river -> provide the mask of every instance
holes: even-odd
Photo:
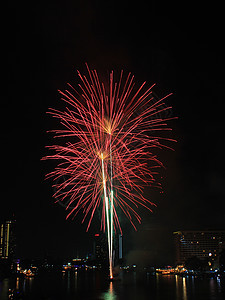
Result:
[[[99,300],[141,300],[145,299],[154,300],[216,300],[220,300],[225,299],[225,279],[215,278],[187,277],[183,277],[176,275],[154,275],[145,272],[141,273],[137,272],[122,272],[115,281],[110,282],[97,270],[95,271],[69,271],[63,274],[59,271],[43,272],[43,271],[32,278],[9,278],[3,279],[0,283],[0,299],[4,300],[8,299],[8,293],[9,289],[13,289],[18,296],[12,299],[51,300],[66,299]]]

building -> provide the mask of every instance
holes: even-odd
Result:
[[[108,246],[106,236],[104,233],[96,233],[94,237],[94,256],[95,264],[99,267],[103,267],[108,266]]]
[[[118,254],[119,260],[122,260],[123,258],[123,245],[122,236],[120,233],[118,238],[119,240],[118,245],[119,243],[119,250],[118,248],[119,256]]]
[[[98,234],[97,232],[94,237],[94,248],[93,246],[94,254],[94,259],[96,263],[97,266],[101,266],[108,265],[108,246],[106,234],[104,233]],[[114,236],[113,243],[113,266],[120,264],[123,258],[123,254],[122,243],[123,243],[121,234],[119,234]]]
[[[209,259],[215,262],[219,260],[219,254],[225,247],[225,231],[178,231],[173,233],[175,241],[176,259],[176,264],[184,264],[187,259],[191,257],[195,256],[202,260],[206,260]]]
[[[114,242],[113,259],[113,264],[114,266],[119,265],[122,263],[123,259],[123,236],[120,234],[114,236]]]
[[[7,221],[1,224],[0,229],[0,259],[13,259],[15,255],[16,242],[15,239],[15,221],[10,221],[12,220],[8,221]]]

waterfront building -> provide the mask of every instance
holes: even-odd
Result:
[[[123,257],[123,236],[120,234],[116,235],[115,234],[114,241],[114,245],[113,258],[113,262],[114,266],[119,265],[122,263]]]
[[[104,233],[97,233],[96,235],[95,233],[94,240],[94,259],[96,266],[101,267],[106,267],[104,266],[108,264],[108,246],[106,236]]]
[[[108,246],[107,239],[105,233],[98,234],[97,232],[94,237],[94,245],[93,249],[94,255],[94,259],[96,263],[97,266],[102,266],[106,264],[108,264]],[[113,264],[114,266],[121,263],[123,258],[123,243],[122,236],[123,235],[119,234],[114,236],[113,245]]]
[[[3,222],[0,226],[0,259],[13,259],[15,254],[16,243],[15,238],[15,221],[9,220],[5,222]]]
[[[176,264],[184,264],[188,258],[195,256],[202,260],[210,260],[218,263],[220,253],[225,247],[225,231],[178,231],[173,233],[175,241],[176,259]]]
[[[123,247],[122,236],[120,233],[118,236],[119,241],[118,245],[119,243],[119,250],[118,248],[119,256],[118,254],[119,260],[122,260],[123,258]]]

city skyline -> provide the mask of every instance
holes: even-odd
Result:
[[[8,77],[7,98],[3,104],[3,112],[8,114],[9,121],[5,122],[2,132],[2,161],[3,179],[1,218],[6,220],[14,213],[18,222],[19,256],[40,255],[47,253],[69,255],[71,251],[85,252],[89,245],[90,236],[97,232],[95,226],[87,233],[79,218],[75,220],[65,220],[66,214],[63,207],[53,204],[53,191],[48,182],[44,181],[44,176],[52,167],[46,162],[40,162],[40,158],[46,155],[45,145],[49,143],[49,135],[45,132],[56,125],[46,114],[49,107],[61,106],[57,90],[65,88],[65,83],[74,81],[75,69],[85,70],[84,63],[88,62],[91,67],[105,71],[118,70],[131,71],[139,82],[146,80],[150,83],[156,83],[155,93],[160,96],[173,92],[169,102],[173,107],[172,115],[179,117],[173,124],[173,135],[178,141],[174,152],[163,154],[166,168],[163,172],[163,195],[156,191],[150,194],[146,188],[145,194],[158,205],[152,214],[143,213],[143,222],[138,228],[137,233],[127,226],[124,234],[130,237],[126,247],[134,251],[144,239],[143,230],[151,227],[152,241],[158,247],[164,248],[168,234],[178,230],[198,230],[211,229],[225,230],[224,183],[223,166],[225,162],[223,154],[223,114],[222,110],[223,84],[221,65],[223,55],[219,24],[208,24],[208,16],[214,13],[206,6],[204,15],[197,7],[176,13],[178,8],[174,5],[163,7],[152,1],[150,17],[144,5],[139,8],[130,3],[128,11],[123,3],[118,10],[115,2],[109,5],[103,3],[99,6],[94,2],[89,1],[86,6],[78,2],[72,2],[68,5],[35,3],[30,7],[30,14],[25,13],[25,7],[14,2],[9,4],[10,18],[13,26],[9,29],[8,58]],[[158,236],[153,236],[154,228],[162,233]],[[172,249],[166,254],[171,257]]]

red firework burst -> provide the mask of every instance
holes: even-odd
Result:
[[[164,145],[163,141],[167,140],[174,141],[155,133],[170,130],[166,122],[172,118],[162,117],[162,112],[171,108],[164,105],[164,101],[170,94],[156,101],[152,94],[153,85],[147,89],[145,82],[137,88],[134,82],[134,77],[130,73],[126,76],[121,72],[116,83],[112,70],[107,84],[100,81],[96,70],[90,70],[87,65],[88,76],[82,75],[78,72],[81,82],[78,86],[79,92],[70,83],[64,92],[59,91],[64,102],[68,104],[65,111],[50,109],[49,113],[60,120],[63,129],[54,130],[55,137],[63,137],[63,145],[47,146],[53,151],[53,155],[48,155],[43,159],[53,159],[58,161],[57,167],[47,175],[47,179],[53,176],[56,202],[61,201],[66,204],[66,208],[69,212],[67,217],[74,216],[79,212],[83,212],[83,220],[88,220],[87,231],[97,209],[101,209],[101,229],[105,230],[106,219],[111,217],[111,226],[121,229],[117,210],[121,210],[135,227],[135,219],[140,223],[141,219],[137,211],[140,205],[151,211],[152,202],[143,195],[143,185],[160,186],[156,181],[157,168],[163,165],[154,153],[155,148],[169,147]],[[107,218],[107,211],[111,212]]]

